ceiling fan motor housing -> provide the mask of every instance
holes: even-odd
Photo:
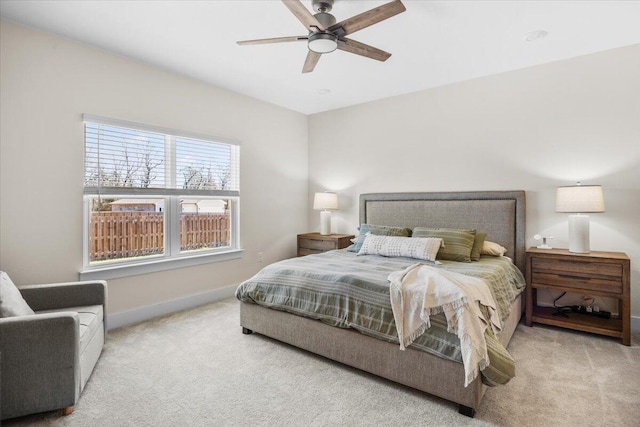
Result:
[[[330,13],[320,12],[321,13],[317,13],[313,16],[318,20],[318,22],[324,26],[324,28],[328,28],[335,24],[337,22],[335,17],[331,14]]]

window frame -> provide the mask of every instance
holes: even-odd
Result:
[[[112,187],[89,186],[83,185],[83,259],[80,280],[108,279],[131,276],[208,263],[240,258],[243,252],[240,236],[240,198],[239,185],[240,175],[239,154],[240,145],[237,141],[154,126],[84,114],[82,122],[119,127],[161,134],[165,136],[165,176],[170,177],[170,182],[165,182],[164,188]],[[126,197],[164,199],[164,254],[151,255],[136,259],[121,259],[92,265],[89,259],[90,242],[89,229],[91,210],[91,199],[96,197],[111,198],[121,198]],[[231,152],[231,160],[236,166],[232,171],[232,179],[235,179],[237,190],[200,190],[176,188],[177,172],[175,154],[175,140],[179,137],[224,144],[238,147]],[[180,245],[180,230],[179,226],[181,213],[180,200],[186,198],[194,198],[214,200],[228,200],[230,204],[228,208],[230,215],[230,245],[225,247],[206,249],[198,251],[182,251]],[[83,130],[83,145],[86,152],[86,130]]]

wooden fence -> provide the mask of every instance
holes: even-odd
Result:
[[[92,212],[90,218],[89,233],[89,255],[90,261],[117,259],[159,254],[164,253],[164,214],[160,212]],[[181,250],[194,250],[204,248],[211,248],[230,245],[230,227],[229,214],[195,213],[186,213],[181,215],[180,222],[180,242]]]

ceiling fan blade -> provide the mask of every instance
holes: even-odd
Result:
[[[296,17],[305,27],[308,31],[325,31],[325,28],[311,13],[299,0],[282,0],[285,5]],[[314,26],[319,30],[315,30]]]
[[[321,56],[322,55],[315,52],[309,50],[303,67],[302,73],[308,73],[313,71]]]
[[[350,39],[342,37],[344,38],[341,38],[337,48],[344,51],[363,56],[383,62],[387,60],[391,55],[391,54],[382,50],[366,44]]]
[[[290,37],[281,37],[261,39],[250,40],[238,41],[237,44],[240,45],[244,45],[267,44],[272,43],[291,42],[308,40],[308,36],[292,36]]]
[[[370,10],[346,19],[329,27],[328,31],[334,31],[340,28],[344,29],[344,35],[348,35],[401,13],[407,10],[400,0],[396,0],[391,2]]]

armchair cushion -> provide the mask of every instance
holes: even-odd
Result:
[[[0,271],[0,318],[18,316],[33,315],[34,311],[29,306],[23,298],[19,290],[4,271]]]
[[[93,306],[69,307],[70,308],[47,310],[39,311],[35,314],[56,313],[63,313],[68,312],[77,313],[79,321],[79,349],[81,354],[84,352],[88,344],[99,328],[103,328],[103,305],[95,305]]]

